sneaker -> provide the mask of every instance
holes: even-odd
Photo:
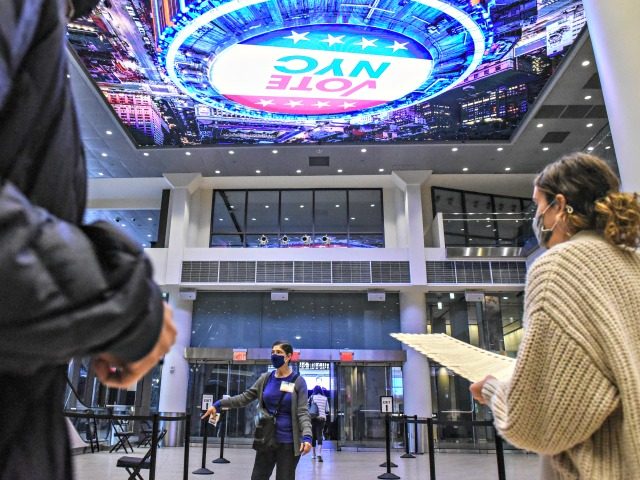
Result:
[[[318,457],[318,462],[323,462],[322,456],[320,454]]]

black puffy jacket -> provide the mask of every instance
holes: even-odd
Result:
[[[64,18],[67,2],[63,0],[0,0],[0,197],[0,479],[69,479],[71,473],[62,401],[65,385],[66,364],[71,357],[108,352],[127,360],[136,360],[148,353],[157,340],[162,325],[162,302],[158,287],[152,282],[150,265],[140,248],[106,224],[79,228],[85,205],[86,170],[67,78]]]

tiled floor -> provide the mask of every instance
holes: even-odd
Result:
[[[344,451],[323,451],[324,462],[320,463],[312,459],[310,454],[301,458],[295,477],[299,480],[374,480],[387,470],[378,466],[386,460],[384,452],[352,452]],[[492,454],[437,453],[436,458],[436,479],[441,480],[497,480],[496,456]],[[225,457],[232,463],[226,464],[214,464],[210,461],[218,456],[218,448],[208,448],[207,468],[214,471],[214,475],[195,475],[191,473],[201,466],[202,450],[198,445],[190,448],[189,479],[211,478],[215,480],[249,480],[254,458],[254,451],[246,448],[225,448]],[[124,469],[115,467],[117,460],[122,453],[102,453],[77,455],[73,457],[76,480],[127,480],[127,474]],[[533,480],[538,478],[538,456],[516,453],[509,453],[505,455],[506,476],[507,480]],[[183,448],[163,448],[158,450],[156,480],[183,480]],[[399,466],[391,471],[403,479],[418,480],[429,480],[429,467],[427,455],[421,455],[414,459],[403,459],[398,457],[404,452],[393,452],[391,460]],[[136,449],[135,455],[142,456],[147,449]],[[149,471],[143,471],[144,480],[149,478]]]

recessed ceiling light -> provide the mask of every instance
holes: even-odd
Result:
[[[256,170],[255,172],[256,174],[260,174],[261,172],[261,170]]]
[[[72,75],[68,74],[66,76],[68,79],[72,77],[70,76]]]
[[[300,340],[302,337],[300,335],[296,335],[295,338],[296,340]]]
[[[468,171],[470,169],[467,167],[465,167],[461,170],[464,172]]]
[[[143,155],[148,157],[149,155],[149,153],[148,152],[144,152]]]
[[[114,133],[110,130],[106,130],[105,134],[106,133],[107,135],[111,135]]]
[[[229,150],[228,153],[230,155],[234,155],[235,153],[235,151],[233,150]]]
[[[380,172],[384,172],[384,168],[381,168],[377,170]]]
[[[147,237],[150,238],[153,236],[151,234],[147,234]]]
[[[341,206],[338,204],[336,204],[335,207],[338,208]]]
[[[149,221],[153,221],[153,218],[152,217],[148,217],[147,220]]]
[[[548,151],[549,149],[549,147],[543,147],[542,150],[544,151]]]
[[[185,153],[186,156],[190,156],[191,154],[192,153],[188,151],[186,152]]]
[[[108,154],[104,152],[100,154],[102,155],[100,156],[104,157],[108,157]]]
[[[543,123],[539,123],[535,126],[538,128],[543,128],[544,126],[544,124]]]
[[[267,209],[271,207],[269,205],[265,205],[265,209],[266,207]]]
[[[351,217],[350,220],[352,220],[352,221],[356,220],[356,217]]]
[[[219,174],[222,172],[219,170],[215,170],[214,174],[215,172],[215,174]]]
[[[342,173],[343,171],[343,169],[339,169],[338,168],[337,173]]]
[[[370,206],[371,207],[375,207],[375,204],[372,203]]]
[[[102,172],[98,172],[99,177],[100,176],[104,176],[104,173]]]
[[[502,147],[498,147],[497,150],[498,151],[500,152],[504,150],[504,148]]]
[[[593,151],[594,149],[595,148],[591,146],[586,149],[589,151]]]
[[[359,150],[363,153],[366,153],[367,151],[367,149],[365,148],[361,148],[361,150]]]
[[[589,128],[593,127],[593,123],[590,123],[586,124],[586,127]]]
[[[304,205],[299,205],[299,208],[304,208]]]
[[[503,296],[503,299],[506,300],[509,298],[507,296]]]
[[[287,217],[284,218],[285,221],[289,221],[289,218]]]
[[[454,147],[450,150],[453,152],[457,152],[458,150],[458,148],[456,147]]]
[[[590,95],[588,95],[583,98],[586,100],[591,100],[592,98],[592,96]]]
[[[256,218],[251,218],[252,221],[256,221]]]
[[[611,149],[611,146],[607,146],[606,145],[605,150],[607,150]]]
[[[505,171],[510,171],[511,169],[511,167],[505,167]]]
[[[277,154],[278,152],[278,150],[277,149],[273,149],[272,152],[273,154]]]
[[[303,172],[299,169],[297,170],[296,171],[297,174],[299,174]]]
[[[584,67],[585,67],[589,66],[591,62],[588,60],[584,60],[586,61],[583,61],[581,65]]]

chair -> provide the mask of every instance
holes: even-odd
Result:
[[[143,457],[124,456],[119,458],[116,466],[119,467],[124,468],[129,474],[128,480],[144,480],[140,473],[142,469],[150,470],[151,466],[151,458],[153,447],[151,445]],[[164,429],[159,433],[156,445],[159,444],[166,434],[168,430]]]
[[[114,436],[115,436],[117,440],[108,453],[116,452],[122,447],[126,453],[128,453],[127,446],[131,449],[131,453],[135,452],[130,442],[129,438],[135,433],[127,429],[128,425],[120,419],[113,419],[112,422]]]
[[[139,438],[137,446],[138,447],[150,446],[152,437],[152,425],[150,421],[146,420],[141,423],[140,429]]]

